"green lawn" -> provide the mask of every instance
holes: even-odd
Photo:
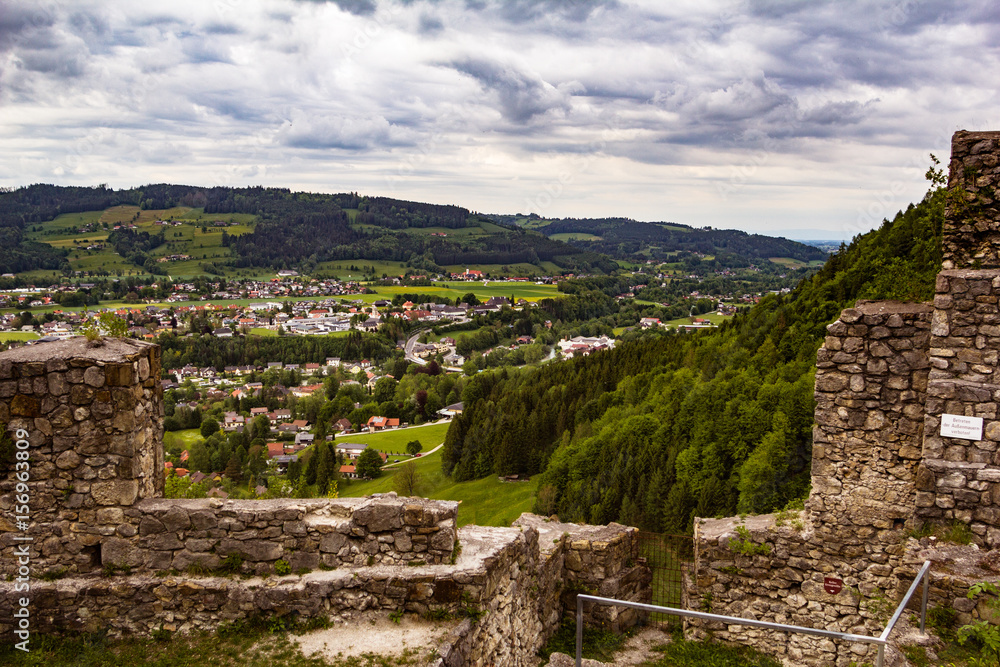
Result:
[[[713,324],[718,325],[731,318],[713,312],[706,314],[695,316],[703,319],[707,319]],[[692,323],[689,317],[683,317],[673,320],[667,321],[663,323],[665,326],[674,327],[681,325],[690,325]]]
[[[449,426],[449,422],[415,428],[408,428],[384,431],[372,434],[337,436],[337,442],[354,442],[367,445],[381,452],[395,452],[401,455],[406,451],[406,444],[413,440],[419,440],[423,446],[423,452],[427,452],[443,442]]]
[[[464,482],[455,482],[441,472],[441,450],[433,454],[416,459],[415,464],[420,477],[420,483],[417,489],[419,495],[433,499],[461,501],[457,521],[459,526],[470,524],[493,526],[508,526],[523,513],[532,510],[537,483],[533,480],[519,483],[504,483],[492,475],[483,479]],[[341,480],[339,490],[341,497],[358,497],[395,490],[392,478],[395,468],[387,468],[378,479],[367,481]]]
[[[197,442],[203,440],[199,429],[189,429],[177,431],[165,431],[163,439],[164,450],[167,450],[174,446],[181,446],[182,449],[187,449]]]
[[[39,338],[39,335],[33,332],[27,332],[16,331],[12,332],[0,332],[0,342],[34,340]]]
[[[276,331],[264,328],[254,327],[249,330],[249,334],[265,337],[278,336]]]
[[[562,233],[554,234],[549,237],[554,240],[562,241],[583,240],[587,241],[602,240],[603,237],[587,233],[575,233],[572,232],[568,233]]]

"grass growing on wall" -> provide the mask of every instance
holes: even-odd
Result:
[[[14,649],[11,641],[0,644],[0,664],[22,665],[29,667],[118,667],[122,665],[144,665],[150,667],[202,667],[209,664],[218,667],[402,667],[423,663],[414,659],[424,651],[415,649],[402,656],[373,656],[325,659],[304,657],[293,637],[284,626],[284,618],[274,617],[232,623],[229,631],[214,633],[194,632],[186,636],[161,630],[152,638],[134,637],[113,641],[98,633],[69,637],[50,637],[32,633],[29,653]],[[306,631],[311,625],[323,627],[323,623],[315,622],[294,629]]]

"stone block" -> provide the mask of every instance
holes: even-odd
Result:
[[[63,470],[68,470],[76,468],[80,464],[81,458],[75,451],[71,450],[65,451],[56,458],[55,463],[56,467]]]
[[[321,552],[330,553],[338,553],[347,543],[348,538],[344,535],[339,533],[331,533],[326,535],[320,540],[319,549]]]
[[[191,526],[191,522],[187,511],[179,507],[172,507],[166,512],[159,515],[159,520],[163,525],[165,530],[173,532],[185,530]]]
[[[282,545],[277,543],[252,540],[242,541],[225,539],[220,542],[216,550],[219,555],[224,557],[233,553],[242,554],[248,561],[269,561],[281,558],[283,551]]]
[[[102,541],[101,546],[101,561],[103,565],[122,567],[122,566],[135,567],[142,565],[143,561],[143,553],[131,540],[111,537]]]
[[[401,507],[399,504],[374,502],[360,507],[353,513],[353,521],[360,526],[366,527],[369,532],[382,532],[395,530],[403,526]]]
[[[105,385],[105,374],[103,369],[96,366],[88,367],[84,372],[84,383],[91,387],[97,388]]]
[[[132,505],[138,497],[138,480],[129,480],[114,479],[110,480],[91,483],[91,494],[97,504],[102,505]]]
[[[40,416],[41,412],[41,400],[35,397],[22,394],[18,394],[11,400],[10,407],[10,411],[13,416],[32,417],[32,418]]]

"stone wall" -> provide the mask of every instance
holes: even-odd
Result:
[[[1000,184],[1000,132],[974,132],[960,131],[953,134],[951,159],[949,164],[948,195],[945,224],[943,230],[943,269],[951,269],[1000,267],[1000,200],[996,194]]]
[[[1000,435],[997,407],[1000,395],[1000,367],[997,360],[1000,347],[1000,269],[978,270],[942,270],[937,279],[934,319],[930,344],[930,361],[933,367],[930,373],[921,468],[918,477],[917,512],[921,517],[956,520],[970,524],[978,542],[993,547],[1000,546],[1000,459],[997,452]],[[941,436],[941,421],[944,414],[983,418],[983,432],[980,441]]]
[[[116,526],[115,535],[101,541],[102,566],[127,567],[138,572],[165,570],[216,570],[231,553],[245,561],[242,570],[258,574],[271,573],[277,560],[284,560],[293,570],[356,565],[425,563],[438,564],[449,562],[455,547],[458,502],[376,496],[368,498],[301,500],[222,501],[218,499],[177,500],[147,499],[128,509],[110,508],[97,512],[97,525]]]
[[[804,512],[780,518],[771,515],[750,519],[696,520],[696,586],[690,592],[717,613],[877,636],[925,558],[933,561],[931,602],[955,609],[963,622],[984,616],[985,611],[964,596],[973,581],[1000,580],[1000,551],[984,553],[978,547],[1000,547],[1000,439],[998,361],[1000,328],[1000,214],[993,190],[1000,181],[1000,133],[958,133],[954,136],[943,246],[945,270],[939,273],[934,304],[858,303],[828,327],[828,335],[817,356],[816,397],[811,493]],[[873,648],[730,625],[713,628],[721,638],[753,644],[799,665],[844,665],[873,659]],[[928,522],[969,524],[974,546],[941,548],[931,538],[913,539],[910,530]],[[943,415],[983,419],[982,439],[942,436]],[[841,591],[831,595],[823,587],[827,577],[844,582]],[[702,636],[711,625],[688,623],[689,632]]]
[[[872,635],[880,633],[883,607],[870,608],[869,601],[893,596],[898,584],[898,577],[893,576],[893,568],[884,564],[866,564],[843,545],[820,536],[809,522],[808,514],[804,512],[788,518],[781,527],[776,526],[774,515],[721,519],[699,519],[696,523],[696,591],[701,610],[724,615]],[[719,640],[749,644],[796,665],[847,667],[852,661],[872,660],[874,653],[864,645],[854,646],[802,635],[791,635],[744,626],[726,626],[719,624],[688,623],[688,635],[702,639],[710,630]],[[824,577],[841,577],[845,586],[833,596],[824,590]]]
[[[34,580],[31,584],[33,631],[46,633],[72,631],[108,631],[111,635],[130,634],[146,635],[157,629],[183,632],[216,630],[220,624],[255,615],[295,617],[299,620],[322,617],[336,623],[347,623],[363,614],[400,612],[464,617],[439,650],[441,666],[478,665],[536,665],[536,652],[559,625],[566,611],[575,609],[575,600],[563,578],[567,552],[587,552],[594,567],[619,574],[606,582],[589,575],[604,595],[648,602],[649,569],[635,563],[622,547],[636,530],[551,523],[540,517],[523,515],[515,528],[466,526],[459,530],[454,563],[352,564],[332,568],[321,563],[319,570],[284,576],[242,577],[161,570],[147,573],[73,576],[53,581]],[[18,596],[14,582],[0,582],[0,635],[8,636],[12,629],[10,622]],[[391,494],[372,498],[378,504],[412,506],[415,499],[397,499]],[[184,506],[189,519],[206,510]],[[615,619],[621,628],[627,627],[627,617]],[[638,593],[635,582],[648,582]],[[362,513],[364,501],[352,513]]]
[[[546,604],[552,612],[561,609],[562,613],[576,614],[576,593],[582,593],[604,597],[651,603],[652,572],[640,562],[638,529],[614,523],[604,526],[591,526],[561,523],[526,513],[512,525],[532,529],[539,533],[539,547],[543,558],[542,569],[547,568],[550,562],[552,573],[545,579],[557,587],[546,594]],[[645,615],[635,610],[621,607],[587,604],[584,609],[585,621],[588,625],[602,626],[620,632],[642,621]],[[554,603],[555,595],[559,600],[559,604]]]
[[[24,471],[10,465],[0,471],[0,567],[7,578],[0,582],[0,636],[14,633],[14,612],[28,594],[32,632],[101,631],[117,634],[216,629],[220,624],[256,614],[347,621],[363,613],[402,612],[466,617],[439,651],[442,665],[534,665],[536,652],[575,603],[575,591],[584,590],[627,599],[648,600],[651,574],[639,561],[635,528],[564,525],[527,515],[511,528],[456,527],[457,503],[382,495],[351,499],[240,501],[163,499],[162,399],[158,346],[112,339],[95,348],[78,338],[0,353],[0,419],[18,439]],[[594,610],[590,620],[623,629],[637,620],[636,615]],[[278,575],[285,564],[294,574]]]
[[[837,321],[827,327],[828,335],[817,355],[815,426],[813,433],[812,490],[808,506],[815,514],[814,523],[832,526],[860,526],[891,529],[912,515],[915,471],[920,458],[929,365],[927,353],[932,309],[928,305],[884,302],[860,302],[853,308],[845,310]]]
[[[15,472],[26,473],[30,528],[26,534],[33,538],[33,565],[42,569],[60,568],[69,572],[87,572],[101,568],[100,543],[116,531],[108,522],[110,510],[116,514],[142,500],[163,495],[162,398],[159,346],[128,340],[108,340],[98,347],[90,347],[82,337],[68,340],[14,349],[0,354],[0,418],[12,436],[20,429],[27,433],[27,469],[15,471],[13,460],[0,473],[0,574],[11,575],[16,568],[14,535],[21,533],[13,519],[24,514],[15,511],[15,488],[18,481]]]

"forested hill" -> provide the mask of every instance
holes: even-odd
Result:
[[[939,269],[944,193],[939,189],[880,228],[857,238],[830,258],[822,269],[787,295],[771,295],[715,332],[647,338],[622,344],[616,350],[534,370],[480,374],[464,391],[465,412],[450,427],[444,448],[444,469],[458,481],[492,474],[541,473],[536,512],[558,514],[562,520],[604,523],[615,520],[650,530],[678,533],[690,531],[693,517],[768,512],[808,493],[815,356],[828,324],[859,298],[925,300],[932,296],[935,276]]]
[[[261,267],[310,271],[322,262],[347,259],[380,260],[404,263],[419,271],[436,271],[447,265],[507,264],[551,262],[562,270],[607,273],[618,267],[606,257],[523,229],[496,225],[460,207],[401,201],[382,197],[363,197],[355,193],[321,194],[260,187],[236,188],[155,184],[117,191],[103,186],[85,188],[41,184],[0,190],[0,272],[18,272],[41,268],[66,268],[64,253],[44,243],[30,242],[23,238],[26,226],[47,222],[62,214],[104,210],[122,204],[148,210],[168,210],[178,206],[203,209],[206,214],[240,213],[255,216],[251,233],[223,237],[224,245],[229,247],[229,258],[214,262],[220,267]],[[123,257],[141,265],[150,264],[147,254],[135,252],[136,243],[119,243],[120,239],[109,239],[115,247],[124,247]],[[474,233],[414,233],[435,228],[458,231],[474,228]],[[156,247],[163,237],[148,239],[149,248]]]
[[[675,223],[643,222],[622,218],[541,220],[537,218],[517,218],[513,216],[500,216],[504,222],[513,222],[538,231],[549,237],[564,235],[571,244],[583,249],[607,254],[615,259],[652,259],[663,260],[678,252],[695,252],[704,255],[736,255],[749,260],[765,260],[771,258],[790,258],[805,262],[827,259],[827,253],[815,247],[783,238],[746,233],[742,231],[692,227]]]

